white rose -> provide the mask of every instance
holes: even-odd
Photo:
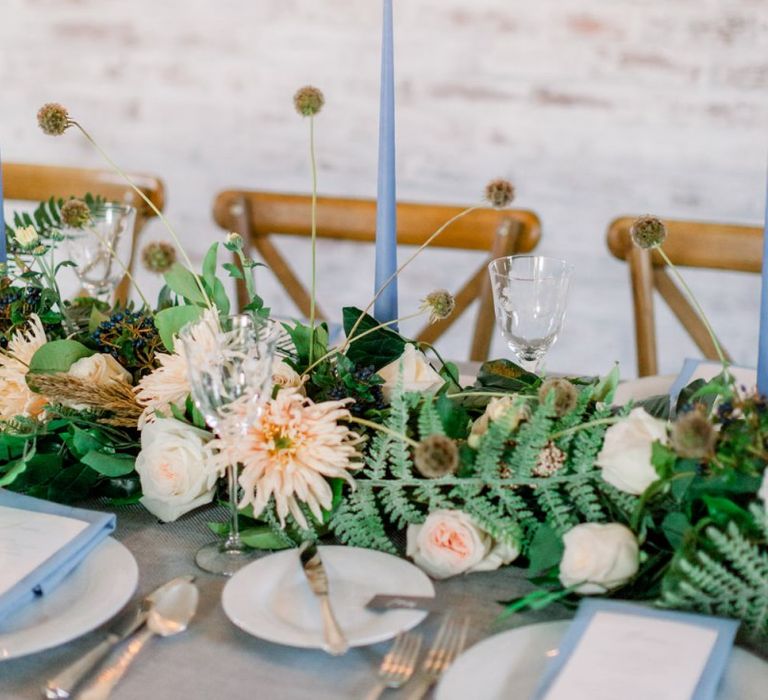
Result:
[[[494,570],[503,564],[508,564],[519,555],[519,549],[506,543],[496,543],[490,535],[477,526],[467,514],[454,510],[439,510],[431,513],[422,525],[409,525],[407,532],[407,553],[419,567],[435,579],[442,579],[463,573]]]
[[[68,371],[68,375],[84,380],[93,385],[102,385],[112,382],[131,383],[132,375],[109,354],[95,354],[88,357],[82,358],[73,363]]]
[[[20,246],[24,248],[30,248],[34,246],[38,243],[39,237],[35,227],[30,225],[30,226],[22,227],[15,229],[15,239]]]
[[[564,586],[568,587],[580,584],[575,591],[582,594],[602,594],[627,582],[639,569],[639,550],[636,538],[630,529],[620,524],[585,523],[575,526],[562,537],[565,548],[560,565],[560,580]]]
[[[272,367],[272,376],[273,384],[280,389],[287,388],[297,388],[303,395],[305,391],[302,378],[287,362],[279,358],[275,358]]]
[[[768,467],[764,470],[762,483],[757,493],[758,498],[762,500],[765,508],[768,509]]]
[[[474,421],[468,440],[469,446],[476,449],[479,445],[481,437],[486,433],[490,424],[498,420],[514,407],[517,409],[513,423],[513,428],[516,428],[527,415],[527,410],[525,404],[520,401],[516,395],[511,395],[502,397],[495,397],[490,400],[486,407],[484,414]]]
[[[389,400],[400,378],[402,365],[402,376],[404,391],[424,392],[436,389],[443,385],[444,381],[437,371],[431,366],[422,352],[418,351],[413,344],[407,344],[402,355],[396,360],[378,371],[379,376],[385,380],[382,388],[385,399]]]
[[[173,419],[158,419],[154,422],[147,424],[141,433],[141,450],[136,461],[136,470],[140,477],[143,493],[141,503],[152,513],[165,522],[176,520],[182,514],[212,501],[218,474],[210,466],[204,446],[212,436],[207,432]]]
[[[604,443],[595,463],[602,468],[602,475],[605,480],[623,492],[640,495],[659,477],[651,462],[652,444],[658,441],[666,445],[667,439],[666,422],[651,417],[643,408],[635,408],[627,418],[609,428],[606,432]]]

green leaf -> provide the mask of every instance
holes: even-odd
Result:
[[[98,309],[97,305],[94,304],[91,309],[89,320],[88,329],[90,333],[94,332],[100,324],[108,320],[109,316],[105,314]]]
[[[103,447],[103,443],[97,438],[94,431],[85,430],[73,425],[72,448],[74,453],[79,457],[86,455],[90,452],[98,450]]]
[[[673,549],[678,549],[683,543],[685,534],[692,525],[685,514],[681,512],[669,512],[664,518],[662,524],[662,530]]]
[[[166,283],[171,290],[183,298],[194,304],[205,305],[207,303],[200,289],[195,275],[185,267],[179,263],[174,263],[170,270],[164,274],[164,278]]]
[[[217,263],[218,245],[220,245],[216,242],[212,244],[207,252],[202,265],[203,279],[210,290],[213,288],[216,278]]]
[[[228,272],[230,277],[237,280],[244,280],[245,278],[238,266],[233,263],[225,263],[221,266]]]
[[[203,311],[200,306],[188,305],[183,306],[177,306],[165,309],[156,314],[154,320],[159,334],[164,345],[169,352],[173,352],[174,346],[173,337],[178,334],[181,329],[188,324],[198,320],[202,315]]]
[[[240,531],[240,535],[244,543],[251,548],[263,550],[281,550],[289,548],[284,538],[278,537],[269,526],[256,526],[258,527],[247,528]]]
[[[456,439],[462,439],[467,437],[469,429],[470,416],[463,406],[455,403],[444,395],[440,395],[436,401],[436,408],[444,429],[447,436]]]
[[[294,328],[284,323],[283,326],[293,342],[298,356],[298,363],[300,370],[309,365],[309,348],[311,333],[310,327],[297,322]],[[323,323],[315,327],[313,342],[314,349],[313,358],[318,359],[326,354],[328,350],[328,334],[327,325]]]
[[[228,295],[222,282],[217,278],[215,278],[213,286],[213,301],[220,313],[225,316],[230,314],[230,303]]]
[[[559,564],[563,555],[564,547],[562,540],[553,528],[546,524],[541,523],[537,528],[530,546],[529,555],[529,571],[533,573],[545,571]]]
[[[481,367],[475,384],[483,388],[513,392],[529,391],[541,384],[541,379],[535,374],[528,372],[518,365],[506,359],[501,359],[483,363]]]
[[[604,377],[599,382],[593,389],[591,399],[597,402],[612,402],[620,378],[619,367],[616,363],[611,371]]]
[[[367,334],[358,340],[352,339],[347,350],[346,354],[352,361],[361,366],[367,366],[372,365],[376,371],[396,360],[402,355],[408,341],[396,332],[388,328],[381,328]],[[363,313],[360,309],[353,307],[344,307],[343,312],[343,323],[345,331],[348,337],[356,321]],[[371,330],[379,325],[378,321],[369,315],[365,315],[355,332],[356,336]]]
[[[97,472],[108,477],[117,477],[124,476],[133,472],[135,465],[135,457],[128,455],[109,455],[93,450],[88,453],[81,459],[82,463],[87,465]]]
[[[93,350],[74,340],[60,340],[50,341],[38,349],[33,356],[30,365],[30,373],[46,373],[67,372],[74,363],[78,360],[95,354]]]
[[[0,479],[0,487],[6,487],[14,482],[26,469],[30,460],[34,456],[35,452],[34,447],[30,452],[19,459],[9,463],[4,467],[5,471],[4,475]]]

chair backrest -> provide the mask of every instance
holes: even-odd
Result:
[[[639,377],[659,373],[653,302],[653,289],[657,290],[705,356],[710,359],[717,359],[717,353],[703,322],[687,298],[666,270],[664,261],[658,253],[640,249],[631,241],[630,228],[636,217],[620,217],[611,222],[607,235],[608,248],[615,257],[628,262],[633,296]],[[762,263],[763,233],[762,228],[740,225],[665,219],[668,235],[663,246],[664,251],[676,266],[752,272],[760,272]]]
[[[471,346],[470,359],[480,361],[487,358],[493,334],[494,320],[492,293],[486,267],[489,260],[501,256],[529,252],[537,246],[541,235],[539,218],[532,211],[481,208],[463,217],[447,228],[433,243],[434,247],[486,251],[490,255],[455,295],[457,308],[450,318],[424,327],[418,335],[419,340],[432,343],[448,329],[475,299],[480,299],[480,305]],[[220,193],[214,203],[214,219],[223,229],[240,233],[259,253],[272,270],[302,314],[309,315],[310,294],[271,240],[272,235],[311,236],[311,198],[307,196],[250,191],[233,190]],[[318,201],[317,218],[317,237],[368,243],[375,242],[376,202],[372,200],[320,197]],[[400,203],[397,207],[399,244],[416,246],[421,244],[442,225],[462,211],[461,207],[408,203]],[[244,291],[241,286],[238,291],[240,303],[244,302]],[[320,311],[318,318],[326,318]]]
[[[103,196],[106,200],[122,202],[134,206],[137,211],[131,254],[127,267],[132,273],[134,268],[139,235],[146,221],[155,214],[122,177],[110,170],[90,169],[5,162],[2,166],[4,197],[9,200],[39,202],[51,198],[83,197],[86,193]],[[162,181],[154,176],[130,173],[130,178],[155,206],[162,211],[165,198],[165,189]],[[129,283],[126,278],[116,288],[115,298],[124,302],[128,295]]]

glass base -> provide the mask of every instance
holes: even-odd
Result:
[[[217,541],[206,545],[199,549],[195,557],[195,561],[198,567],[204,571],[218,575],[231,576],[246,565],[266,553],[258,550],[228,548],[225,542]]]

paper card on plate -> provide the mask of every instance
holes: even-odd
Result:
[[[536,700],[645,700],[707,700],[715,697],[718,682],[726,664],[738,624],[734,621],[696,615],[657,610],[615,601],[588,600],[582,603],[576,618],[563,639],[558,655],[549,667],[535,696]]]

